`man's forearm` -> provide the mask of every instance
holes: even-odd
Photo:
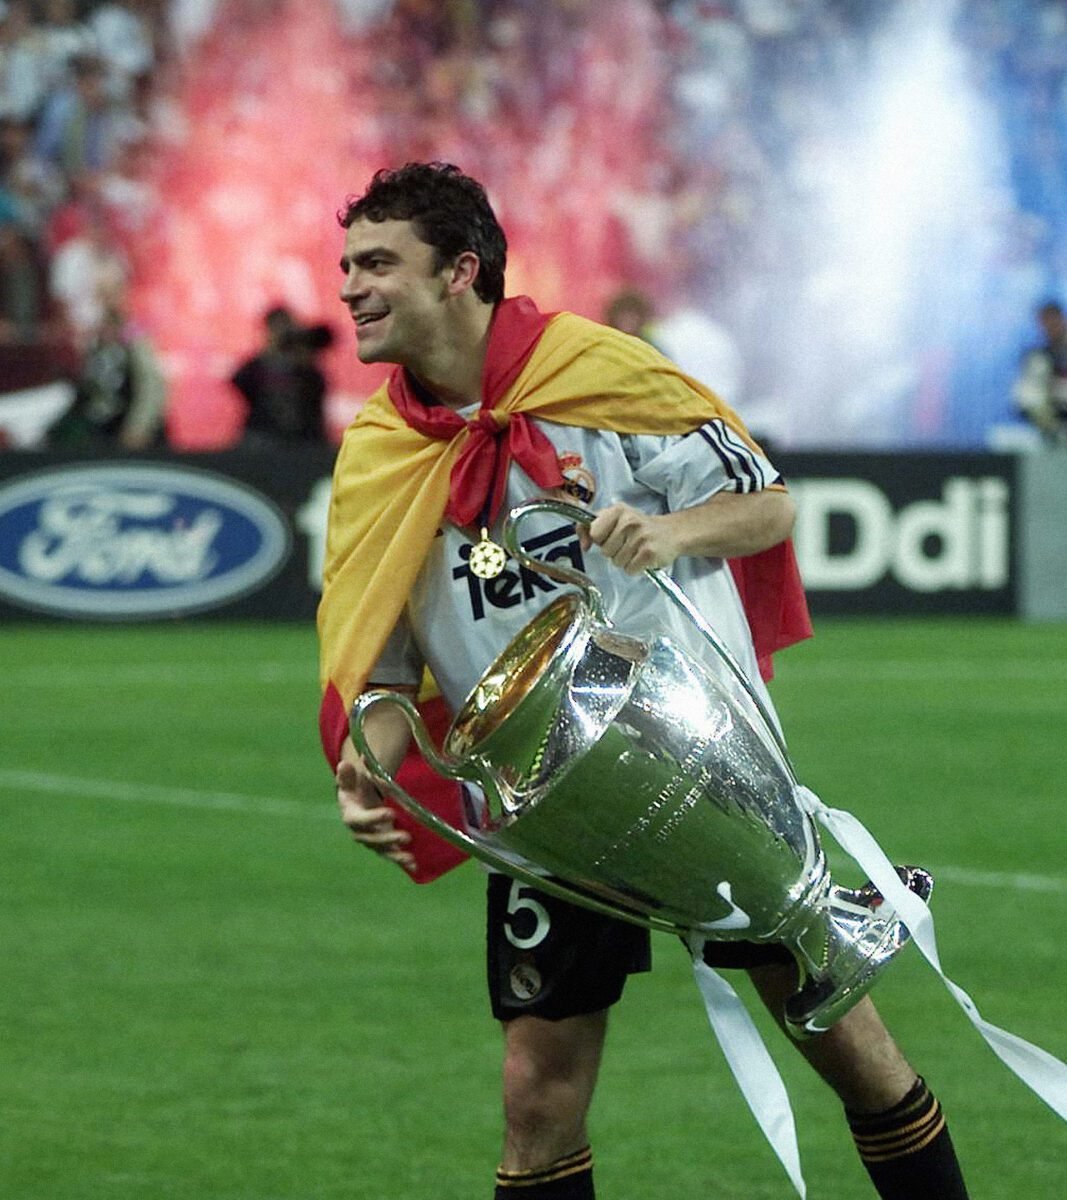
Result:
[[[735,558],[754,554],[778,544],[791,535],[795,519],[795,508],[791,497],[785,491],[774,489],[747,494],[719,493],[700,505],[664,515],[661,519],[668,525],[670,537],[677,549],[676,556]]]
[[[405,757],[411,738],[411,729],[401,709],[391,703],[382,702],[372,707],[363,718],[364,733],[369,746],[380,764],[390,775],[394,775]],[[343,744],[341,754],[343,760],[360,763],[360,756],[349,736]],[[395,689],[407,693],[407,689]]]
[[[681,556],[731,558],[751,555],[781,543],[791,534],[795,515],[792,500],[782,489],[776,489],[746,494],[718,493],[703,504],[675,512],[651,515],[621,503],[610,505],[599,513],[587,528],[579,527],[579,538],[583,545],[594,544],[618,567],[632,575],[648,569],[665,568]]]

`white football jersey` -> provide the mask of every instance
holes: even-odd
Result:
[[[427,664],[453,712],[457,712],[487,667],[534,615],[564,587],[510,560],[502,574],[491,580],[478,579],[469,568],[472,534],[445,522],[435,539],[400,620],[371,676],[371,685],[417,684]],[[696,506],[720,491],[753,492],[781,481],[775,468],[718,419],[685,436],[625,435],[540,421],[538,425],[555,447],[567,485],[565,498],[597,510],[619,501],[652,515]],[[531,557],[559,560],[586,573],[601,591],[609,618],[619,631],[645,639],[666,632],[697,655],[705,654],[704,641],[687,616],[645,575],[629,576],[593,547],[583,553],[572,525],[554,514],[526,517],[518,533]],[[679,558],[669,571],[739,662],[771,711],[769,698],[760,680],[748,626],[728,563],[718,558]],[[510,470],[501,518],[516,505],[547,494],[514,462]],[[500,520],[490,534],[500,543]]]

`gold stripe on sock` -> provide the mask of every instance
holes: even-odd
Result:
[[[543,1167],[533,1168],[516,1171],[510,1171],[500,1166],[497,1174],[506,1178],[526,1178],[530,1176],[554,1170],[581,1162],[592,1161],[591,1148],[587,1146],[580,1150],[555,1160]]]
[[[592,1169],[592,1155],[589,1146],[581,1150],[557,1160],[544,1167],[520,1171],[509,1171],[499,1167],[496,1174],[496,1185],[505,1188],[523,1188],[556,1181]]]
[[[895,1127],[913,1117],[921,1111],[932,1107],[938,1102],[926,1085],[920,1078],[913,1089],[916,1093],[911,1100],[907,1096],[896,1106],[883,1112],[873,1113],[860,1113],[846,1112],[850,1127],[861,1134],[872,1127],[882,1130],[888,1124]]]
[[[920,1119],[877,1133],[862,1133],[853,1131],[853,1136],[858,1146],[870,1145],[875,1149],[881,1143],[893,1141],[900,1138],[906,1138],[916,1131],[920,1131],[941,1116],[940,1104],[935,1100],[929,1112],[925,1113]]]
[[[945,1128],[945,1117],[938,1111],[936,1118],[929,1126],[907,1138],[903,1138],[880,1147],[859,1148],[860,1158],[866,1162],[881,1162],[904,1157],[917,1152],[931,1143]]]

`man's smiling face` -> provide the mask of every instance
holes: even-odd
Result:
[[[436,270],[436,251],[417,236],[411,222],[402,220],[371,221],[356,219],[346,231],[343,255],[339,264],[346,277],[339,296],[355,322],[360,360],[365,363],[388,362],[400,364],[416,372],[419,363],[427,361],[445,336],[448,263]]]

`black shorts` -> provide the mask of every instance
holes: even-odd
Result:
[[[614,1004],[621,996],[628,975],[651,969],[650,933],[647,929],[573,905],[504,875],[493,874],[488,877],[487,956],[488,982],[493,1015],[503,1021],[527,1014],[553,1020],[599,1011]]]
[[[556,1020],[606,1009],[621,999],[627,976],[651,969],[651,936],[648,929],[576,906],[502,874],[488,876],[487,931],[487,974],[493,1016],[502,1022],[526,1014]],[[713,967],[742,968],[792,960],[792,955],[781,946],[740,942],[708,942],[703,958]]]

